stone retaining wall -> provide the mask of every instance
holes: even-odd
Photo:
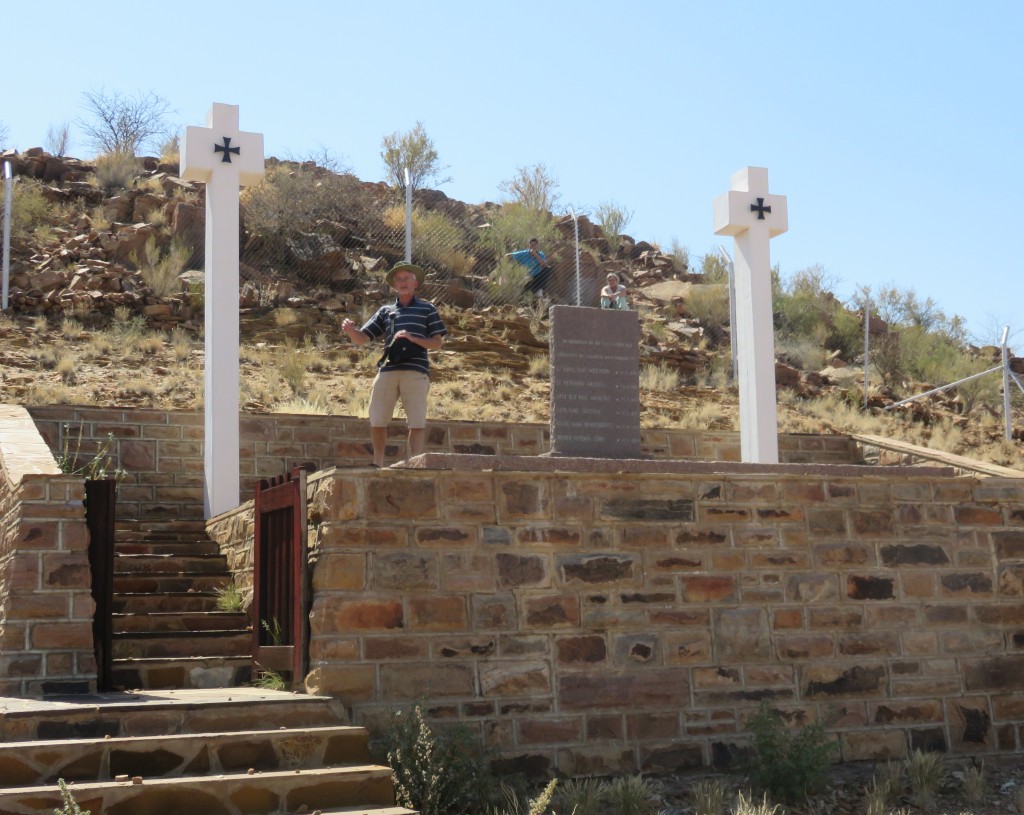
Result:
[[[394,708],[423,699],[431,717],[464,721],[504,758],[531,769],[576,775],[650,771],[726,762],[745,737],[745,719],[763,698],[799,725],[820,719],[840,746],[842,760],[898,758],[914,747],[977,754],[1020,752],[1024,738],[1024,481],[1009,479],[973,479],[865,470],[862,475],[751,474],[724,469],[721,474],[624,474],[434,470],[338,470],[313,483],[310,519],[315,563],[309,691],[336,695],[350,708],[354,722],[380,732]]]
[[[25,408],[0,405],[0,611],[0,695],[19,696],[95,691],[97,666],[93,651],[92,622],[95,607],[91,594],[91,575],[88,559],[88,536],[84,506],[84,480],[62,474]]]
[[[30,413],[56,456],[62,451],[68,436],[73,450],[81,427],[83,452],[87,458],[112,433],[113,459],[128,473],[118,490],[118,513],[121,518],[201,519],[203,500],[203,417],[199,412],[138,409],[113,409],[67,406],[29,407]],[[367,420],[348,417],[244,413],[240,420],[240,456],[242,499],[250,498],[256,480],[288,473],[293,467],[305,465],[310,471],[369,464],[371,457]],[[432,421],[428,426],[427,451],[495,455],[536,455],[550,450],[547,425]],[[738,461],[740,454],[739,433],[674,430],[644,430],[642,436],[644,454],[653,458]],[[847,437],[789,434],[780,436],[780,457],[783,462],[846,463],[857,461],[857,445]],[[395,423],[390,430],[387,456],[389,463],[404,456],[405,425]]]

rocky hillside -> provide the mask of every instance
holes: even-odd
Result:
[[[201,397],[194,373],[201,368],[204,187],[177,177],[177,163],[139,157],[125,170],[32,150],[2,154],[18,178],[11,254],[10,305],[0,329],[6,348],[0,351],[0,396],[8,402],[41,400],[188,407]],[[244,198],[240,274],[244,377],[249,367],[258,382],[247,389],[248,410],[298,409],[359,410],[348,395],[370,369],[363,352],[347,347],[337,327],[342,316],[364,317],[387,296],[382,275],[403,253],[404,225],[395,223],[395,191],[318,167],[269,159],[265,187]],[[727,320],[709,318],[708,301],[722,302],[724,287],[689,269],[688,259],[626,236],[607,236],[584,216],[577,223],[545,217],[551,226],[545,246],[556,262],[552,301],[573,302],[576,284],[575,229],[581,241],[579,276],[583,302],[593,301],[607,273],[614,270],[626,282],[643,324],[644,423],[651,426],[679,424],[727,429],[735,424],[735,393],[728,385],[729,341]],[[427,296],[442,305],[452,336],[438,362],[438,379],[462,394],[437,408],[457,417],[473,394],[490,393],[479,381],[508,382],[518,408],[503,411],[510,420],[546,421],[546,315],[543,307],[509,296],[494,284],[502,252],[480,235],[498,225],[503,206],[456,202],[435,190],[416,191],[417,212],[426,213],[417,261],[428,269]],[[784,430],[859,429],[928,442],[938,426],[953,451],[1012,464],[1019,455],[1024,420],[1018,407],[1014,446],[999,445],[998,404],[971,405],[970,416],[954,391],[883,416],[880,410],[900,394],[873,384],[866,426],[842,427],[835,409],[816,410],[815,400],[850,406],[852,418],[861,399],[861,372],[855,355],[833,350],[822,367],[804,370],[797,360],[781,354],[776,369]],[[285,364],[268,356],[275,347],[306,358],[308,377],[276,375]],[[151,335],[146,348],[117,360],[117,345],[144,329]],[[115,346],[106,358],[94,339],[107,332]],[[1016,359],[1013,368],[1024,374],[1024,360]],[[443,238],[429,251],[431,233]],[[129,379],[149,385],[126,388]],[[921,392],[926,382],[907,386]]]

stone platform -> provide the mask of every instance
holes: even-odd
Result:
[[[456,454],[428,452],[391,465],[391,469],[424,469],[466,471],[608,473],[702,475],[780,475],[834,477],[871,477],[890,478],[895,476],[936,477],[953,477],[955,468],[942,466],[917,466],[913,467],[842,464],[789,463],[767,464],[726,461],[700,461],[653,459],[630,459],[545,455],[533,456]]]

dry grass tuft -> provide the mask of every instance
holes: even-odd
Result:
[[[77,378],[76,372],[78,368],[76,358],[71,354],[66,352],[61,354],[55,368],[56,372],[60,375],[63,382],[68,385],[72,385],[76,384]]]
[[[192,342],[190,337],[187,332],[179,328],[175,328],[171,333],[170,338],[170,345],[175,361],[180,363],[188,359],[191,353],[192,347]]]
[[[66,339],[73,341],[80,339],[84,333],[83,327],[78,320],[70,317],[65,317],[62,323],[61,332]]]

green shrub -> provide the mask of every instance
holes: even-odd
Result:
[[[712,285],[704,284],[691,286],[685,301],[686,310],[704,328],[714,330],[723,328],[730,323],[730,312],[729,293],[727,285]]]
[[[193,309],[202,314],[205,306],[205,281],[191,281],[188,287],[188,300]]]
[[[114,152],[101,155],[96,158],[92,180],[95,185],[109,195],[121,190],[129,188],[133,185],[137,176],[137,169],[135,157],[131,153],[121,152]]]
[[[18,183],[14,186],[12,197],[11,236],[17,239],[27,239],[37,228],[49,225],[53,216],[54,208],[44,194],[42,185],[34,180],[19,178]]]
[[[469,237],[455,221],[443,212],[414,206],[412,214],[413,260],[423,265],[445,272],[454,277],[463,277],[470,273],[475,262],[471,252],[476,236]],[[405,232],[405,205],[395,204],[384,210],[381,220],[385,228],[385,239],[394,246],[404,248]]]
[[[827,350],[821,343],[807,337],[789,337],[779,337],[776,343],[776,356],[787,358],[794,366],[804,370],[810,370],[817,371],[823,368],[826,360]]]
[[[794,802],[821,788],[825,781],[832,754],[837,746],[826,736],[822,723],[816,722],[795,731],[789,729],[779,714],[772,710],[763,700],[756,713],[749,719],[747,726],[753,737],[752,752],[744,763],[744,768],[755,785],[776,800]]]
[[[258,672],[256,679],[252,681],[252,686],[266,690],[282,691],[287,689],[287,683],[281,674],[272,670],[263,670]]]
[[[704,283],[721,283],[728,284],[729,280],[728,266],[725,260],[718,253],[709,253],[701,257],[700,273],[704,278]]]
[[[388,736],[387,760],[393,771],[396,804],[418,810],[423,815],[470,815],[486,808],[490,802],[492,782],[490,769],[480,743],[464,725],[457,725],[438,734],[433,732],[424,719],[421,705],[417,704],[411,710],[397,713]]]
[[[518,167],[515,176],[499,183],[499,189],[506,194],[511,202],[540,213],[549,213],[554,211],[558,205],[559,197],[557,190],[559,183],[548,171],[543,162],[527,167]]]
[[[516,304],[522,301],[524,297],[524,288],[528,279],[528,273],[525,267],[514,261],[503,258],[487,278],[487,296],[489,304]]]
[[[480,230],[480,240],[499,257],[511,251],[525,248],[530,238],[537,237],[542,250],[550,255],[550,245],[557,240],[558,234],[553,221],[548,212],[530,207],[517,201],[505,205],[491,214],[488,227]]]
[[[180,293],[181,287],[179,276],[184,270],[192,251],[184,244],[179,242],[174,242],[169,249],[163,252],[156,247],[155,236],[147,242],[141,262],[137,260],[143,279],[157,297],[163,297]]]
[[[655,789],[651,781],[640,775],[616,777],[607,783],[606,798],[608,805],[606,812],[610,815],[653,815],[659,810],[658,801]]]
[[[678,274],[684,274],[688,272],[690,263],[689,249],[676,238],[672,238],[670,254],[673,262],[673,271]]]
[[[58,784],[62,800],[62,807],[58,809],[53,810],[54,815],[91,815],[91,810],[82,810],[72,795],[64,779],[60,777]]]
[[[617,239],[623,232],[632,219],[633,212],[612,201],[600,203],[594,213],[594,219],[602,231],[610,246],[617,245]]]
[[[695,783],[691,790],[691,796],[693,800],[695,815],[721,815],[724,806],[726,789],[722,779],[707,779]]]
[[[418,121],[412,130],[401,133],[397,131],[382,139],[380,155],[385,166],[386,178],[392,185],[400,190],[405,191],[405,172],[409,173],[410,185],[413,190],[422,188],[429,182],[439,186],[450,181],[450,177],[441,177],[447,167],[440,164],[440,159],[433,141],[426,132],[422,122]]]
[[[564,782],[559,789],[557,797],[559,806],[559,812],[574,813],[578,815],[603,815],[606,811],[606,802],[608,790],[608,783],[600,779],[592,778],[585,779],[571,779]]]
[[[238,612],[243,610],[244,606],[244,595],[240,588],[233,582],[215,589],[217,610],[224,612]]]
[[[297,163],[283,162],[269,167],[260,182],[247,188],[242,193],[246,227],[258,235],[287,234],[309,229],[318,220],[337,220],[347,213],[354,214],[362,209],[363,199],[359,180],[349,174],[339,174],[317,166],[312,162]]]
[[[945,779],[946,774],[943,756],[939,753],[914,750],[906,761],[906,773],[915,803],[921,810],[927,812],[930,808],[938,791]]]

